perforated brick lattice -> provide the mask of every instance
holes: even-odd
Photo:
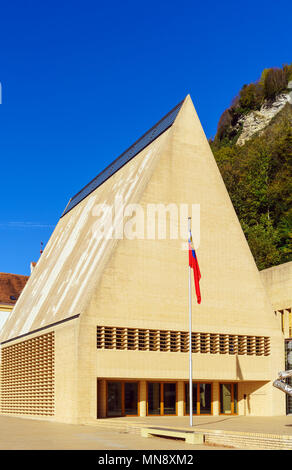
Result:
[[[54,415],[54,332],[37,337],[6,347],[2,347],[1,354],[1,397],[0,408],[2,413],[6,413],[36,415]]]
[[[189,352],[189,333],[185,331],[153,330],[129,328],[101,326],[97,326],[97,349],[114,349],[169,352]],[[192,332],[192,353],[203,353],[216,354],[267,356],[270,355],[270,337],[260,336],[240,335]]]

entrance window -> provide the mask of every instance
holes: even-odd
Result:
[[[176,384],[174,383],[165,383],[163,384],[164,398],[164,415],[175,415],[176,413]]]
[[[176,383],[169,383],[149,382],[147,385],[147,393],[148,397],[147,402],[147,415],[176,415]]]
[[[193,383],[193,414],[212,414],[212,383]],[[185,383],[185,414],[189,414],[189,383]]]
[[[160,392],[161,390],[160,383],[148,383],[148,414],[151,415],[160,415],[161,411],[161,396]]]
[[[212,400],[211,391],[211,384],[209,383],[200,383],[199,385],[198,383],[200,397],[199,404],[200,409],[199,412],[201,414],[211,414],[211,404]]]
[[[122,416],[122,384],[119,382],[108,382],[107,385],[107,416],[111,417],[116,416]]]
[[[237,404],[238,400],[237,395],[237,384],[235,383],[222,383],[224,384],[220,384],[220,413],[223,414],[237,414]]]
[[[132,416],[138,416],[138,383],[136,382],[107,381],[107,417]]]
[[[125,415],[137,415],[138,413],[137,404],[138,406],[138,383],[132,382],[126,382],[124,385],[124,395],[125,411]]]
[[[287,370],[292,369],[292,341],[290,337],[289,339],[285,340],[285,370]],[[287,394],[286,395],[286,414],[291,416],[292,412],[292,396]],[[289,335],[291,336],[292,332],[290,332],[290,329],[292,329],[292,325],[291,308],[289,312],[288,310],[289,316]],[[292,376],[285,380],[288,385],[292,386]]]
[[[192,384],[193,396],[193,414],[197,414],[197,384],[195,383]],[[189,405],[190,407],[189,400],[189,383],[185,383],[185,413],[188,414],[189,414]]]

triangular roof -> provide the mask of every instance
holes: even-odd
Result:
[[[143,150],[143,149],[147,147],[170,127],[172,126],[178,113],[181,108],[184,100],[179,103],[168,113],[141,137],[117,158],[75,195],[71,198],[64,211],[62,216],[69,212],[75,206],[92,192],[100,186],[109,178]]]
[[[166,136],[174,122],[184,102],[184,99],[168,113],[156,124],[70,200],[63,213],[45,249],[32,273],[27,286],[19,300],[16,310],[12,314],[1,332],[1,341],[25,335],[29,332],[40,329],[47,325],[54,324],[80,314],[88,302],[91,282],[87,280],[86,293],[81,289],[75,276],[79,273],[84,273],[85,265],[89,272],[93,272],[93,265],[100,275],[102,264],[108,259],[117,241],[112,240],[104,240],[101,244],[92,238],[91,229],[97,218],[91,214],[94,206],[101,203],[114,204],[114,195],[119,192],[121,184],[129,188],[125,195],[125,203],[137,202],[143,191],[145,185],[151,176],[153,168],[165,141]],[[91,265],[87,262],[92,258]]]
[[[117,240],[105,237],[97,239],[94,231],[96,220],[96,204],[114,205],[116,195],[122,196],[124,204],[138,203],[145,207],[150,203],[201,204],[201,243],[198,251],[201,272],[202,302],[196,314],[196,331],[217,331],[220,325],[228,332],[234,333],[234,328],[242,328],[243,334],[265,334],[272,328],[278,335],[278,326],[273,316],[271,307],[246,240],[190,97],[188,97],[176,107],[169,122],[161,126],[162,132],[145,146],[141,145],[142,150],[127,154],[126,161],[116,159],[117,166],[98,177],[75,197],[70,202],[58,223],[13,312],[5,324],[1,337],[2,342],[77,316],[86,317],[86,313],[93,316],[92,323],[117,326],[123,321],[128,321],[126,326],[151,328],[153,321],[162,328],[184,328],[178,324],[179,313],[187,308],[186,283],[187,255],[181,249],[181,240],[166,241],[146,240]]]

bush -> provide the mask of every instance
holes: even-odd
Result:
[[[247,111],[254,110],[259,109],[262,103],[263,99],[263,88],[261,84],[259,83],[252,83],[248,85],[244,85],[240,92],[240,96],[239,103],[240,107]]]
[[[260,270],[279,264],[281,261],[281,259],[277,245],[279,241],[279,235],[278,230],[273,227],[272,221],[267,218],[267,216],[263,215],[258,223],[254,226],[248,227],[247,232],[247,239],[252,253],[257,263],[258,269]]]
[[[264,86],[264,85],[267,74],[271,69],[265,68],[267,69],[264,69],[261,75],[261,77],[259,82],[262,86],[263,88]]]
[[[273,99],[277,94],[286,89],[287,85],[287,81],[285,72],[281,69],[277,68],[273,68],[268,70],[265,77],[264,84],[264,94],[265,98],[269,99]]]
[[[285,73],[286,84],[288,84],[288,82],[292,80],[292,64],[288,65],[286,63],[283,67],[284,75]]]
[[[221,116],[218,123],[216,137],[217,139],[222,140],[222,139],[225,135],[227,130],[230,126],[231,125],[232,117],[230,112],[229,109],[226,109]]]

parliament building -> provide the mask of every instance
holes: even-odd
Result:
[[[182,416],[190,414],[189,404],[188,255],[181,237],[115,237],[108,233],[101,237],[96,236],[97,211],[102,207],[109,208],[115,205],[117,196],[123,199],[125,206],[138,207],[146,214],[148,205],[200,207],[199,239],[196,248],[201,274],[200,287],[203,300],[199,305],[193,292],[192,313],[193,413],[199,415],[226,415],[269,416],[284,415],[292,410],[291,404],[284,393],[272,386],[280,370],[287,368],[287,341],[292,335],[291,309],[292,262],[259,272],[257,268],[191,99],[187,97],[69,201],[50,239],[1,331],[0,413],[4,415],[29,417],[71,423],[93,423],[102,418],[120,416]]]

